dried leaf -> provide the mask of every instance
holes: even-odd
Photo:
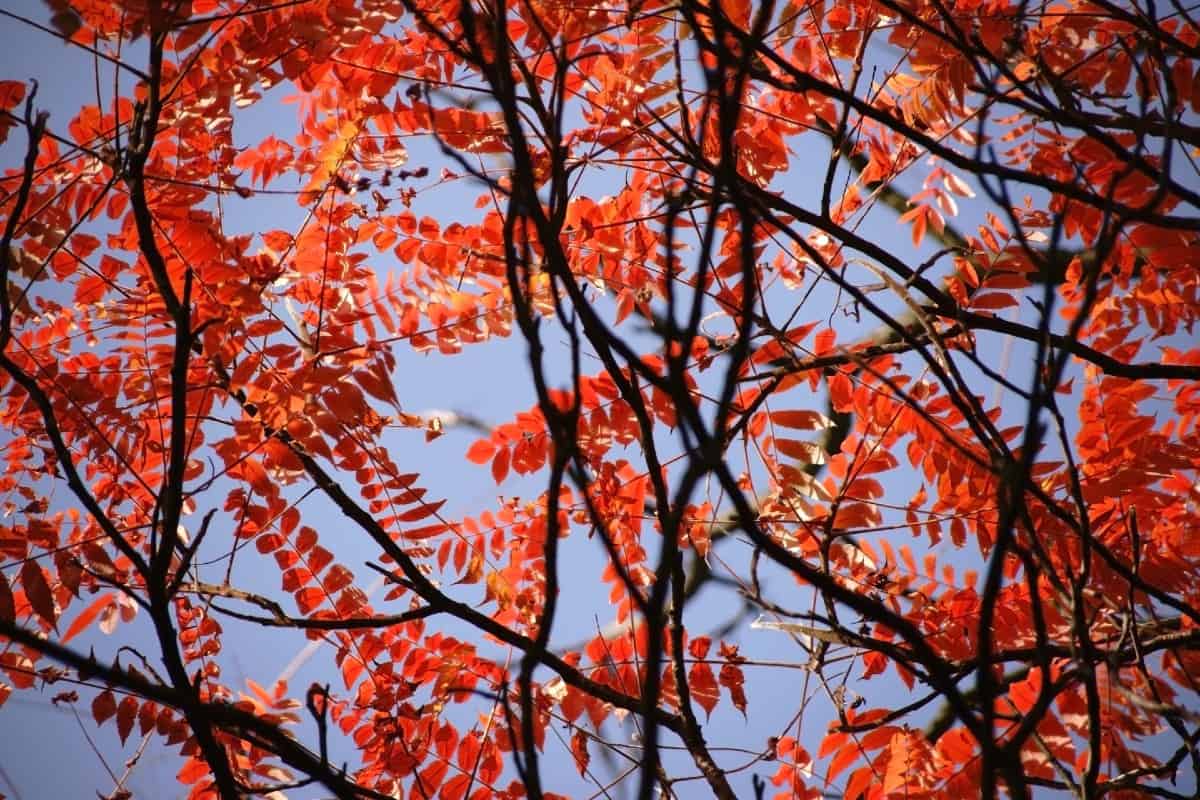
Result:
[[[23,565],[20,573],[21,583],[27,599],[35,613],[52,627],[56,627],[57,619],[57,605],[55,601],[44,571],[36,561],[29,560]]]

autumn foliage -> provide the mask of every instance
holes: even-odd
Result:
[[[1200,438],[1200,29],[1191,6],[1142,0],[678,0],[53,0],[5,20],[92,65],[95,99],[68,106],[21,75],[0,83],[0,454],[0,706],[17,691],[76,708],[97,740],[162,749],[190,797],[488,798],[623,797],[931,798],[1191,796],[1200,774]],[[303,680],[280,680],[251,653],[254,640],[320,646]]]

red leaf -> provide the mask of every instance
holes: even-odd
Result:
[[[834,409],[840,413],[853,412],[853,386],[848,376],[839,372],[828,380],[830,399]]]
[[[938,741],[937,748],[950,763],[965,764],[975,755],[975,744],[973,736],[965,729],[960,727],[952,730],[943,735]]]
[[[235,473],[248,483],[257,494],[269,496],[272,492],[273,487],[267,472],[259,461],[253,458],[246,458],[236,469],[230,470],[231,475]]]
[[[284,537],[277,533],[267,533],[257,538],[255,545],[259,552],[265,554],[270,553],[278,549],[285,541]]]
[[[824,451],[820,444],[788,439],[776,438],[775,443],[776,450],[783,455],[804,464],[819,463],[823,460]]]
[[[911,761],[910,745],[907,736],[897,736],[894,741],[888,749],[888,764],[884,779],[884,794],[890,796],[900,793],[907,782]]]
[[[860,750],[856,742],[851,741],[850,743],[840,749],[831,761],[826,774],[826,781],[831,782],[847,767],[858,759],[861,755]]]
[[[154,727],[157,716],[157,706],[151,702],[145,702],[141,707],[138,714],[139,730],[142,735],[149,733]]]
[[[510,452],[509,448],[501,448],[496,454],[491,467],[492,476],[497,484],[501,483],[507,475],[509,469],[510,457]]]
[[[844,794],[845,798],[865,798],[867,789],[876,778],[876,772],[869,766],[864,766],[855,771],[847,782],[845,787]]]
[[[1002,292],[988,292],[977,294],[971,298],[971,305],[975,308],[991,310],[1001,310],[1007,308],[1014,307],[1019,305],[1018,301],[1010,294]]]
[[[854,470],[857,475],[866,475],[890,470],[898,467],[898,460],[890,451],[880,449],[874,451],[868,458],[857,461]]]
[[[747,700],[744,690],[744,674],[742,669],[731,664],[724,664],[721,669],[719,675],[719,683],[729,691],[731,700],[734,706],[745,716],[747,705]]]
[[[572,687],[567,687],[566,695],[561,702],[561,708],[564,716],[568,722],[574,722],[580,715],[584,711],[588,697],[582,692]]]
[[[349,655],[343,659],[341,666],[341,670],[344,683],[346,689],[350,689],[361,675],[365,668],[363,662],[359,659],[351,655]]]
[[[19,81],[8,80],[0,81],[0,109],[6,110],[10,110],[22,101],[24,97],[26,89],[25,84]]]
[[[398,245],[394,251],[396,255],[403,263],[408,264],[412,262],[422,243],[420,239],[415,238],[407,238]]]
[[[692,639],[688,645],[688,649],[691,656],[696,659],[704,659],[707,655],[710,649],[712,641],[710,637],[706,636],[700,636]]]
[[[115,601],[115,596],[111,593],[106,593],[98,598],[76,617],[63,636],[61,642],[65,644],[88,627],[99,615]]]
[[[281,588],[285,591],[293,592],[303,587],[314,580],[314,574],[306,567],[294,567],[284,572],[281,577]]]
[[[807,430],[821,430],[829,427],[830,421],[825,415],[813,410],[786,410],[782,411],[772,411],[769,417],[774,424],[784,427]]]
[[[834,731],[825,736],[818,751],[818,758],[825,758],[836,750],[849,739],[849,734],[839,731]]]
[[[827,12],[825,19],[830,29],[837,30],[843,30],[847,28],[851,21],[851,11],[847,8],[839,5],[832,8]]]
[[[408,529],[403,532],[404,537],[411,539],[420,539],[429,538],[444,532],[449,528],[445,523],[437,523],[432,525]]]
[[[628,317],[634,307],[636,298],[634,292],[628,289],[623,289],[619,294],[617,304],[617,311],[614,326],[618,325]]]
[[[584,775],[590,762],[590,755],[587,748],[588,738],[584,731],[577,729],[572,737],[571,744],[571,750],[578,768],[580,775]]]
[[[93,699],[92,706],[92,715],[97,724],[101,725],[117,713],[117,706],[113,692],[110,690],[105,690],[99,694]]]
[[[426,790],[440,786],[448,771],[450,765],[445,761],[433,761],[420,771],[419,776],[419,784],[425,787]]]
[[[353,583],[354,577],[353,573],[346,567],[340,564],[336,564],[329,570],[323,582],[326,592],[332,594]]]
[[[482,465],[488,462],[492,457],[497,447],[488,439],[480,439],[471,445],[466,454],[467,458],[474,463]]]
[[[28,601],[36,614],[53,627],[57,625],[57,610],[50,587],[43,570],[36,561],[27,561],[22,568],[20,573],[21,581]]]
[[[818,332],[814,338],[813,355],[820,356],[826,354],[832,349],[836,341],[837,337],[836,331],[832,328],[827,327]]]
[[[467,791],[471,784],[471,774],[460,773],[453,776],[443,784],[438,796],[440,800],[460,800],[465,796]]]
[[[1,571],[0,573],[0,620],[8,622],[14,622],[16,617],[15,612],[15,603],[13,595],[7,579]]]
[[[308,565],[314,574],[318,574],[326,568],[333,560],[333,554],[321,546],[317,545],[310,550],[306,555]]]
[[[903,731],[900,727],[892,725],[884,725],[869,731],[860,738],[859,744],[864,750],[871,751],[880,749],[887,745],[897,733]]]
[[[445,499],[430,503],[422,503],[418,506],[397,516],[398,521],[403,522],[415,522],[425,518],[438,512],[445,503]]]
[[[118,733],[123,745],[132,731],[139,705],[137,699],[132,696],[125,696],[120,703],[116,713],[117,715],[117,725]]]
[[[207,775],[211,774],[211,770],[208,764],[204,760],[193,757],[185,765],[177,775],[177,779],[181,784],[188,785],[194,784]]]
[[[692,699],[698,703],[709,716],[717,704],[719,699],[719,692],[717,683],[711,667],[705,663],[698,663],[693,665],[689,672],[688,681]]]
[[[326,594],[320,588],[314,587],[310,587],[298,590],[294,596],[300,613],[307,616],[323,603]]]
[[[25,85],[18,81],[7,81],[0,81],[0,110],[8,111],[21,102],[25,94]],[[15,125],[12,119],[6,115],[0,115],[0,145],[7,139],[9,130]]]

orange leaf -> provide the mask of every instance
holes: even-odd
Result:
[[[273,697],[258,683],[252,679],[247,678],[246,682],[248,687],[257,698],[264,706],[269,707],[273,705],[274,701]]]
[[[831,782],[843,771],[860,757],[860,751],[856,742],[851,741],[850,743],[840,749],[831,761],[826,774],[826,781]]]
[[[618,296],[617,305],[617,311],[614,325],[618,325],[629,316],[635,305],[636,298],[634,292],[628,289],[623,289]]]
[[[883,725],[868,732],[861,737],[859,743],[862,748],[869,751],[881,749],[890,742],[895,735],[903,730],[897,726],[891,725]]]
[[[839,372],[828,380],[830,398],[834,409],[840,413],[853,412],[853,386],[849,378],[844,374]]]
[[[910,749],[908,737],[901,735],[896,735],[893,740],[888,753],[888,764],[884,779],[884,791],[886,795],[901,792],[907,781],[907,777],[910,767]]]
[[[818,758],[825,758],[843,745],[849,738],[849,734],[839,731],[834,731],[825,736],[818,751]]]
[[[875,771],[869,766],[864,766],[855,771],[847,782],[844,791],[844,796],[848,798],[855,798],[866,797],[866,791],[876,778]]]
[[[414,237],[403,240],[394,250],[395,254],[400,261],[406,264],[412,263],[422,243],[420,239]]]
[[[879,449],[871,453],[869,457],[855,461],[854,472],[859,475],[871,474],[890,470],[898,467],[898,460],[890,451]]]
[[[192,758],[185,765],[176,776],[178,781],[182,784],[186,785],[190,785],[194,784],[207,775],[211,774],[211,769],[206,761],[196,758]]]
[[[778,452],[797,461],[807,464],[812,463],[820,463],[824,455],[824,450],[819,444],[787,439],[775,439],[775,445]]]
[[[849,9],[842,5],[838,5],[828,11],[825,17],[828,27],[834,30],[845,30],[849,25],[851,21],[851,13]]]
[[[474,463],[481,465],[488,462],[492,457],[496,450],[496,446],[488,439],[481,439],[473,443],[467,452],[466,457]]]
[[[246,481],[259,495],[270,495],[273,487],[268,474],[260,462],[253,458],[246,458],[239,466],[240,477]],[[231,470],[232,475],[236,470]]]
[[[63,636],[61,642],[65,644],[92,624],[102,611],[109,607],[115,600],[115,596],[111,593],[106,593],[98,598],[76,617]]]
[[[928,208],[924,206],[918,207],[918,213],[913,216],[912,239],[914,246],[919,246],[925,234],[928,222]]]
[[[783,427],[806,430],[819,430],[829,427],[830,421],[825,415],[813,410],[786,410],[770,412],[770,418],[773,423]]]
[[[825,354],[832,350],[837,338],[836,331],[832,328],[827,327],[818,332],[814,338],[813,351],[814,355],[820,356]]]
[[[943,735],[938,741],[937,748],[948,762],[955,764],[966,764],[973,757],[975,750],[975,745],[973,737],[966,729],[960,727],[952,730]]]
[[[944,184],[948,190],[960,196],[970,198],[975,197],[975,192],[959,177],[951,173],[946,173],[943,179]]]
[[[510,463],[510,452],[509,448],[505,447],[498,450],[492,463],[491,469],[492,475],[496,483],[500,484],[507,475]]]

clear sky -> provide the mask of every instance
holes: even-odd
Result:
[[[88,798],[108,792],[140,745],[136,734],[122,747],[111,724],[100,730],[91,722],[88,692],[76,706],[50,704],[50,697],[67,687],[51,685],[42,692],[16,692],[0,711],[0,792],[18,800],[55,797]],[[404,409],[412,414],[443,410],[467,413],[497,424],[532,406],[534,396],[524,364],[524,344],[516,337],[470,346],[459,356],[424,355],[398,345],[397,391]],[[486,467],[470,465],[462,456],[478,432],[456,427],[428,446],[417,431],[396,433],[388,443],[401,466],[420,472],[431,497],[448,497],[446,513],[452,518],[496,507],[497,495],[533,497],[541,488],[541,479],[511,479],[497,488]],[[51,128],[63,131],[73,111],[96,96],[92,57],[11,19],[0,18],[0,79],[38,79],[38,105],[51,111]],[[244,677],[267,685],[301,658],[311,655],[290,681],[296,694],[313,681],[337,681],[330,647],[308,654],[302,637],[222,620],[226,630],[226,684],[244,688]],[[801,708],[806,674],[801,668],[747,668],[747,691],[751,705],[748,723],[724,701],[714,714],[714,728],[725,742],[761,750]],[[562,646],[584,640],[612,619],[598,575],[602,560],[598,542],[577,535],[566,541],[563,603],[554,640]],[[125,784],[139,798],[174,798],[185,794],[173,775],[183,764],[153,737]],[[278,90],[236,119],[239,142],[251,143],[272,132],[282,138],[296,129],[295,107],[280,103],[287,88]],[[247,231],[295,228],[305,212],[291,200],[255,196],[228,215],[229,223]],[[339,559],[353,568],[364,586],[374,577],[361,563],[377,559],[377,551],[328,510],[319,518],[322,543],[335,542]],[[420,194],[415,211],[446,221],[471,219],[478,188],[459,180]],[[745,652],[763,660],[795,662],[803,655],[786,633],[749,629],[744,625],[730,635],[743,643]],[[814,196],[829,153],[806,144],[782,188],[801,198]],[[141,646],[153,657],[154,649],[139,619],[109,637],[92,630],[73,643],[109,657],[120,643]],[[914,252],[907,229],[895,225],[890,210],[874,212],[869,233],[878,243],[919,260],[932,246]],[[734,610],[733,595],[708,592],[691,609],[693,635],[725,622]],[[237,561],[234,581],[278,595],[277,570],[254,554]],[[564,750],[543,763],[552,789],[585,790]],[[1012,361],[1012,380],[1027,384],[1025,349],[1004,352],[980,337],[997,364]],[[814,751],[828,720],[824,702],[806,718],[800,741]],[[867,686],[874,701],[893,692],[898,706],[908,693],[890,672]],[[410,164],[430,163],[434,174],[443,162],[432,142],[411,142]],[[50,17],[45,5],[34,0],[8,0],[2,6],[43,23]],[[912,495],[920,481],[915,469],[888,478],[898,498]],[[0,168],[15,167],[23,140],[16,130],[0,151]],[[935,549],[941,561],[962,565],[972,563],[945,543]],[[814,296],[812,307],[836,314],[833,293],[823,290]],[[737,775],[734,786],[751,797],[749,772]],[[736,543],[721,546],[734,559],[744,559],[747,549]],[[401,267],[386,254],[376,261],[380,273]],[[110,97],[112,70],[101,69],[101,91]],[[982,206],[964,203],[964,218],[978,219]],[[620,176],[600,174],[593,181],[597,190]],[[1006,418],[1019,420],[1024,409],[1007,403]],[[764,763],[754,772],[768,778],[775,766]],[[430,624],[454,633],[455,627],[436,618]],[[809,398],[811,407],[823,408],[823,399]],[[861,665],[852,664],[852,676],[861,675]],[[998,394],[986,398],[995,404],[1005,400]],[[211,566],[219,577],[224,563]],[[311,739],[312,725],[300,727]],[[633,734],[631,721],[621,735]],[[876,323],[864,320],[864,331]]]
[[[89,797],[112,789],[111,772],[119,776],[140,744],[136,735],[122,748],[111,725],[98,731],[90,719],[89,693],[74,707],[48,702],[61,687],[49,687],[43,692],[17,692],[0,711],[0,724],[6,731],[21,730],[21,735],[0,738],[0,790],[19,800],[47,797]],[[508,421],[513,413],[530,408],[534,397],[524,364],[524,345],[516,337],[470,346],[455,357],[419,354],[404,346],[398,346],[397,392],[406,411],[420,413],[435,409],[467,412],[492,423]],[[38,106],[51,111],[51,127],[61,131],[79,105],[95,101],[95,69],[90,55],[9,19],[0,18],[0,78],[39,80]],[[450,517],[495,507],[498,494],[534,496],[542,480],[512,479],[497,488],[486,469],[465,462],[462,455],[478,433],[455,428],[428,447],[416,431],[395,435],[393,447],[402,466],[419,471],[432,496],[448,496]],[[308,659],[290,681],[295,692],[314,680],[336,682],[330,647],[311,653],[301,637],[225,621],[226,682],[237,689],[243,676],[265,685],[303,659]],[[779,734],[802,707],[802,697],[815,691],[801,670],[746,668],[751,722],[747,722],[723,701],[714,720],[724,742],[761,750],[770,736]],[[562,645],[583,641],[612,620],[598,576],[600,545],[577,535],[565,543],[564,593],[554,640]],[[125,784],[139,799],[183,796],[173,774],[182,764],[153,738]],[[253,144],[270,132],[282,138],[296,129],[295,107],[279,102],[292,89],[281,86],[235,119],[238,141]],[[248,231],[295,228],[305,213],[291,198],[269,198],[258,195],[226,214],[227,224]],[[414,211],[446,221],[470,219],[478,188],[458,180],[419,196]],[[795,662],[803,656],[785,632],[746,629],[744,624],[729,635],[743,642],[743,651],[765,660]],[[369,543],[346,533],[345,523],[326,512],[321,542],[338,541],[338,557],[353,568],[365,584],[373,578],[361,562],[378,557]],[[782,178],[791,197],[816,197],[828,152],[808,144],[797,155],[796,168]],[[708,592],[691,608],[693,636],[725,622],[736,608],[733,595]],[[109,655],[118,644],[131,643],[155,653],[146,629],[136,621],[108,639],[93,630],[74,643]],[[277,593],[275,567],[246,557],[237,562],[235,583]],[[870,235],[903,253],[913,252],[907,229],[893,225],[891,211],[880,211]],[[561,757],[545,760],[550,786],[583,791],[571,760],[560,750]],[[825,703],[818,703],[805,719],[800,740],[814,750],[828,720]],[[410,165],[443,163],[431,141],[411,141]],[[28,0],[7,6],[44,24],[50,15],[42,3]],[[22,143],[19,131],[0,150],[0,165],[15,167]],[[607,181],[615,187],[620,175],[610,172],[590,176],[588,190],[601,194]],[[835,313],[833,295],[822,288],[810,307]],[[748,550],[733,542],[720,548],[725,557],[743,561]],[[877,697],[886,686],[903,687],[890,676],[876,679],[871,694]],[[102,66],[100,88],[110,98],[112,70]],[[750,773],[738,775],[734,785],[750,794]],[[378,263],[379,272],[400,267],[385,254]],[[756,773],[768,778],[775,767],[765,763]],[[915,475],[910,473],[908,495],[916,489]],[[620,737],[635,733],[629,721]],[[876,324],[865,319],[864,331]],[[777,574],[771,580],[791,580]]]

